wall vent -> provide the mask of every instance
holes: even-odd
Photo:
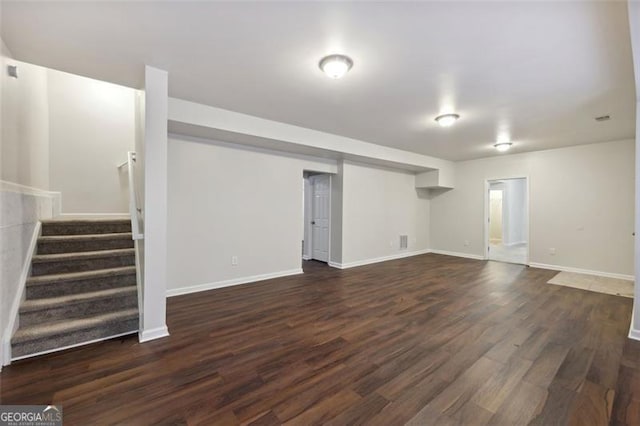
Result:
[[[407,249],[408,247],[408,236],[406,235],[400,235],[400,241],[399,248],[402,249]]]

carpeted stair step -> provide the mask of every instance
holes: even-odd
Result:
[[[131,224],[130,219],[124,218],[122,219],[93,219],[71,220],[48,220],[42,222],[42,236],[64,235],[99,234],[122,233],[131,233]]]
[[[43,236],[38,238],[37,254],[55,254],[62,253],[81,252],[105,250],[129,248],[133,248],[134,244],[131,233],[115,233],[111,234],[91,234],[69,235]]]
[[[26,287],[26,300],[56,297],[123,287],[132,286],[136,286],[136,270],[134,266],[123,267],[81,272],[40,276],[27,278]]]
[[[15,359],[39,353],[85,343],[127,333],[132,333],[138,331],[138,309],[124,309],[120,311],[79,319],[67,320],[29,326],[21,327],[12,338],[12,358]]]
[[[114,250],[104,250],[88,252],[39,255],[32,256],[32,276],[37,276],[87,271],[120,267],[125,266],[133,266],[135,263],[135,254],[134,249],[118,249]]]
[[[137,286],[125,287],[51,298],[30,300],[23,302],[19,310],[19,326],[29,326],[57,321],[88,317],[137,307]]]

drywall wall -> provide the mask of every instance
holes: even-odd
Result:
[[[15,328],[10,327],[17,312],[18,305],[23,295],[24,281],[27,277],[30,266],[29,260],[30,252],[35,248],[34,241],[36,226],[37,222],[42,219],[51,218],[57,210],[59,201],[59,194],[39,190],[0,180],[0,284],[0,331],[3,343],[9,340]],[[5,363],[10,360],[4,359]]]
[[[47,72],[45,68],[32,65],[13,60],[8,56],[8,49],[3,45],[2,71],[0,75],[2,82],[2,140],[1,161],[2,165],[1,180],[45,190],[49,189],[49,113],[47,99],[47,89],[48,85]],[[7,65],[18,66],[18,78],[9,77],[5,70]]]
[[[490,187],[489,212],[489,238],[492,243],[502,243],[504,236],[504,223],[503,219],[504,203],[504,184],[501,182],[497,183],[491,183]]]
[[[330,264],[337,265],[342,265],[343,253],[342,249],[343,243],[343,183],[344,165],[343,161],[338,161],[337,168],[337,172],[331,176],[331,212],[330,245],[331,249],[329,254]]]
[[[302,179],[304,170],[331,173],[337,173],[336,161],[288,155],[229,144],[172,136],[169,140],[168,167],[168,257],[168,294],[202,290],[279,274],[299,273],[301,266],[301,242],[303,238],[303,196]],[[232,265],[232,257],[238,257],[237,265]]]
[[[136,131],[136,91],[129,88],[48,69],[49,138],[50,144],[50,190],[62,192],[62,214],[105,213],[128,213],[128,201],[126,168],[118,169],[118,165],[126,160],[126,153],[135,149]]]
[[[343,165],[342,265],[346,267],[368,262],[373,259],[392,257],[415,252],[426,251],[429,247],[429,202],[426,190],[415,189],[415,175],[411,173],[345,161]],[[408,235],[408,248],[400,250],[400,235]]]
[[[526,179],[508,179],[503,181],[504,187],[504,197],[503,222],[504,226],[503,239],[503,244],[508,245],[512,245],[526,243],[527,239],[526,202],[526,194],[527,188]]]
[[[634,190],[634,141],[628,140],[512,155],[456,163],[456,188],[433,196],[430,203],[431,249],[484,257],[484,187],[487,179],[529,176],[530,204],[530,262],[616,274],[629,275],[633,274]],[[555,248],[556,255],[550,253],[550,248]]]

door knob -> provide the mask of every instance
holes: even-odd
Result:
[[[317,223],[315,221],[311,221],[311,224],[314,225]]]

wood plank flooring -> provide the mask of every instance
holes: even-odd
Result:
[[[0,403],[5,404],[63,404],[66,425],[110,424],[297,425],[325,424],[409,425],[490,424],[577,425],[640,424],[640,343],[626,339],[633,300],[546,284],[555,272],[512,265],[429,254],[342,271],[314,262],[305,262],[303,275],[171,298],[167,301],[170,337],[140,345],[133,336],[15,363],[4,368],[0,376]]]

